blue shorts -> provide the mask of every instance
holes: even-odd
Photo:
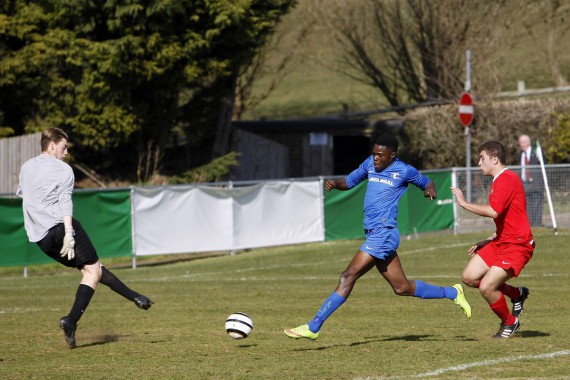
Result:
[[[361,245],[360,250],[376,258],[384,260],[395,254],[400,243],[400,237],[398,229],[393,227],[379,227],[371,230],[365,230],[366,236],[366,241]]]

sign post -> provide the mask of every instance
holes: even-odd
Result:
[[[469,92],[464,92],[460,98],[459,105],[459,116],[461,124],[465,127],[470,127],[472,123],[474,116],[474,106],[472,97]]]
[[[465,92],[461,95],[459,103],[459,118],[461,123],[465,128],[464,132],[466,143],[466,200],[471,203],[471,132],[470,128],[474,118],[474,106],[472,97],[470,93],[471,87],[470,53],[470,50],[466,50],[466,71]]]

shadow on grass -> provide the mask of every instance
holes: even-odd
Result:
[[[550,334],[548,333],[543,332],[539,331],[523,331],[519,333],[522,338],[528,338],[543,337],[550,336]]]
[[[471,337],[470,337],[462,335],[456,335],[455,338],[456,341],[465,341],[463,342],[472,341],[477,341],[479,340]]]
[[[393,336],[385,338],[378,340],[379,341],[426,341],[441,340],[439,339],[433,339],[434,335],[405,335],[401,336]],[[361,345],[359,343],[352,343],[351,346]]]
[[[237,346],[238,348],[243,349],[254,347],[256,347],[259,345],[255,344],[241,344]]]
[[[120,336],[118,335],[104,335],[102,336],[93,338],[93,342],[77,346],[76,349],[79,348],[83,348],[101,345],[115,342],[119,341]]]
[[[352,347],[374,343],[390,341],[439,341],[443,340],[434,335],[405,335],[403,336],[394,336],[382,338],[369,337],[363,341],[344,344],[340,344],[327,346],[323,346],[312,348],[307,348],[295,349],[292,351],[317,351],[340,347]],[[463,340],[465,340],[465,337],[459,337]]]

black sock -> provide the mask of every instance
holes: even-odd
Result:
[[[104,267],[102,267],[102,276],[99,282],[111,288],[115,292],[132,301],[137,297],[141,295],[134,291],[129,288],[118,278],[111,272]]]
[[[68,316],[73,322],[77,323],[86,309],[95,291],[94,289],[89,286],[84,284],[80,284],[77,290],[75,300],[70,312]]]

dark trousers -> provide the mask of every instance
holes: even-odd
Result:
[[[529,220],[531,226],[542,226],[543,224],[542,220],[544,197],[544,193],[541,191],[531,191],[526,193],[527,207],[527,212]]]

